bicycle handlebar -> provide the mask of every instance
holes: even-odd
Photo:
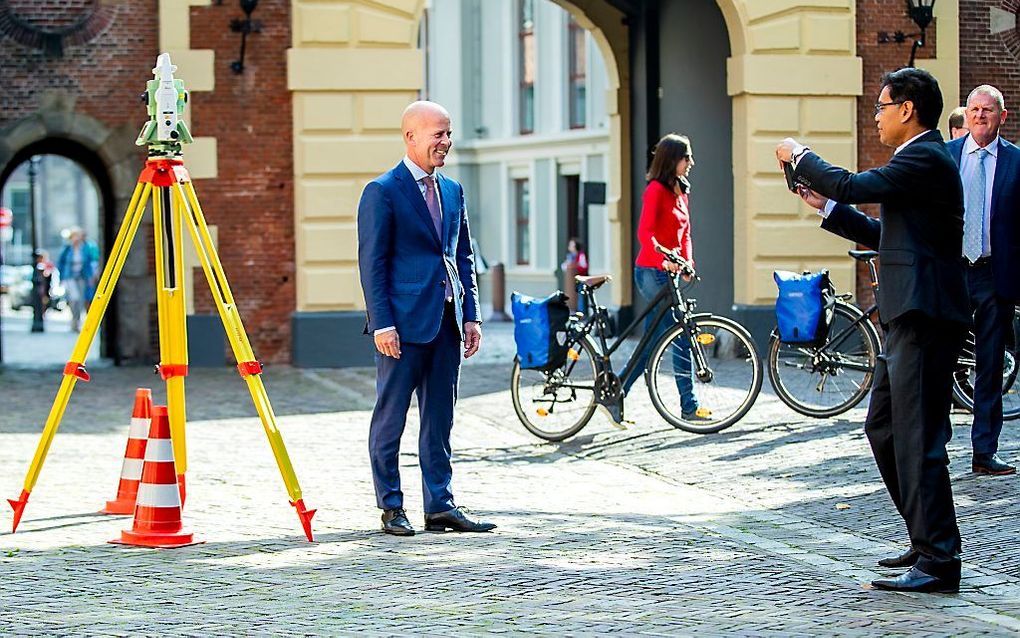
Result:
[[[697,278],[696,270],[692,264],[674,251],[665,247],[652,236],[652,240],[655,250],[664,256],[667,261],[680,266],[680,274],[693,278]]]

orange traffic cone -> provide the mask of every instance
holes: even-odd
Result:
[[[99,513],[121,515],[129,515],[133,513],[143,468],[147,438],[151,423],[152,398],[150,388],[137,388],[130,428],[117,493],[115,500],[107,501],[106,506]]]
[[[120,538],[109,541],[113,543],[159,548],[171,548],[194,544],[193,534],[182,530],[180,493],[175,470],[169,423],[166,406],[154,406],[140,485],[138,491],[132,530],[123,530]]]

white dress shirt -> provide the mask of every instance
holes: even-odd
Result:
[[[818,213],[822,218],[827,218],[834,208],[839,203],[833,200],[828,199],[822,209],[818,209]],[[916,135],[897,147],[894,151],[894,155],[899,153],[907,146],[929,132],[931,129],[927,129]]]
[[[425,171],[407,156],[405,155],[402,161],[413,177],[424,200],[426,191],[426,186],[423,179],[428,176],[438,177],[436,171],[430,174]],[[442,219],[442,202],[438,190],[438,180],[434,181],[436,193],[435,192],[436,200],[440,209],[440,216]],[[395,330],[395,326],[390,326],[373,331],[375,336],[387,332]],[[453,297],[448,297],[448,301]]]
[[[987,257],[991,255],[990,238],[991,203],[995,171],[997,163],[997,153],[999,149],[999,139],[998,135],[984,148],[989,154],[984,161],[985,173],[985,201],[983,226],[982,249],[981,257]],[[978,164],[976,151],[980,148],[972,136],[967,135],[961,155],[960,172],[962,182],[966,184],[976,178],[975,174]]]

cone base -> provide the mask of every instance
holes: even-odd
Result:
[[[119,499],[112,501],[107,501],[106,506],[98,513],[110,515],[133,515],[135,507],[135,499]]]
[[[124,530],[121,534],[121,538],[108,541],[110,543],[164,549],[168,549],[205,543],[201,540],[195,542],[193,533],[181,531],[172,533],[144,532],[137,532],[133,530]]]

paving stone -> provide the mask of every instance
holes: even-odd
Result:
[[[367,458],[367,428],[375,388],[372,370],[266,369],[265,380],[308,505],[316,508],[317,543],[305,542],[243,383],[228,369],[194,370],[188,380],[188,497],[184,521],[206,544],[166,552],[106,545],[131,519],[92,515],[115,490],[134,388],[147,384],[160,401],[164,391],[145,368],[99,368],[91,384],[79,384],[17,534],[0,533],[0,634],[305,635],[431,633],[726,635],[731,636],[1001,635],[1020,630],[1020,558],[1009,550],[1020,526],[1017,478],[979,479],[970,476],[966,419],[960,414],[950,453],[966,559],[963,590],[959,596],[895,595],[861,587],[880,573],[874,559],[901,549],[906,535],[879,481],[860,428],[863,408],[829,421],[806,420],[788,410],[765,390],[747,419],[718,435],[695,436],[667,427],[656,415],[639,382],[627,407],[637,425],[624,433],[611,428],[600,415],[574,439],[552,445],[533,438],[515,421],[507,387],[512,344],[507,326],[487,326],[482,354],[464,364],[454,446],[456,498],[500,526],[494,534],[423,534],[403,540],[379,534]],[[0,371],[0,495],[16,497],[59,379],[57,370]],[[413,412],[401,464],[411,523],[422,526]],[[1007,423],[1001,449],[1013,460],[1020,449],[1017,425]]]

